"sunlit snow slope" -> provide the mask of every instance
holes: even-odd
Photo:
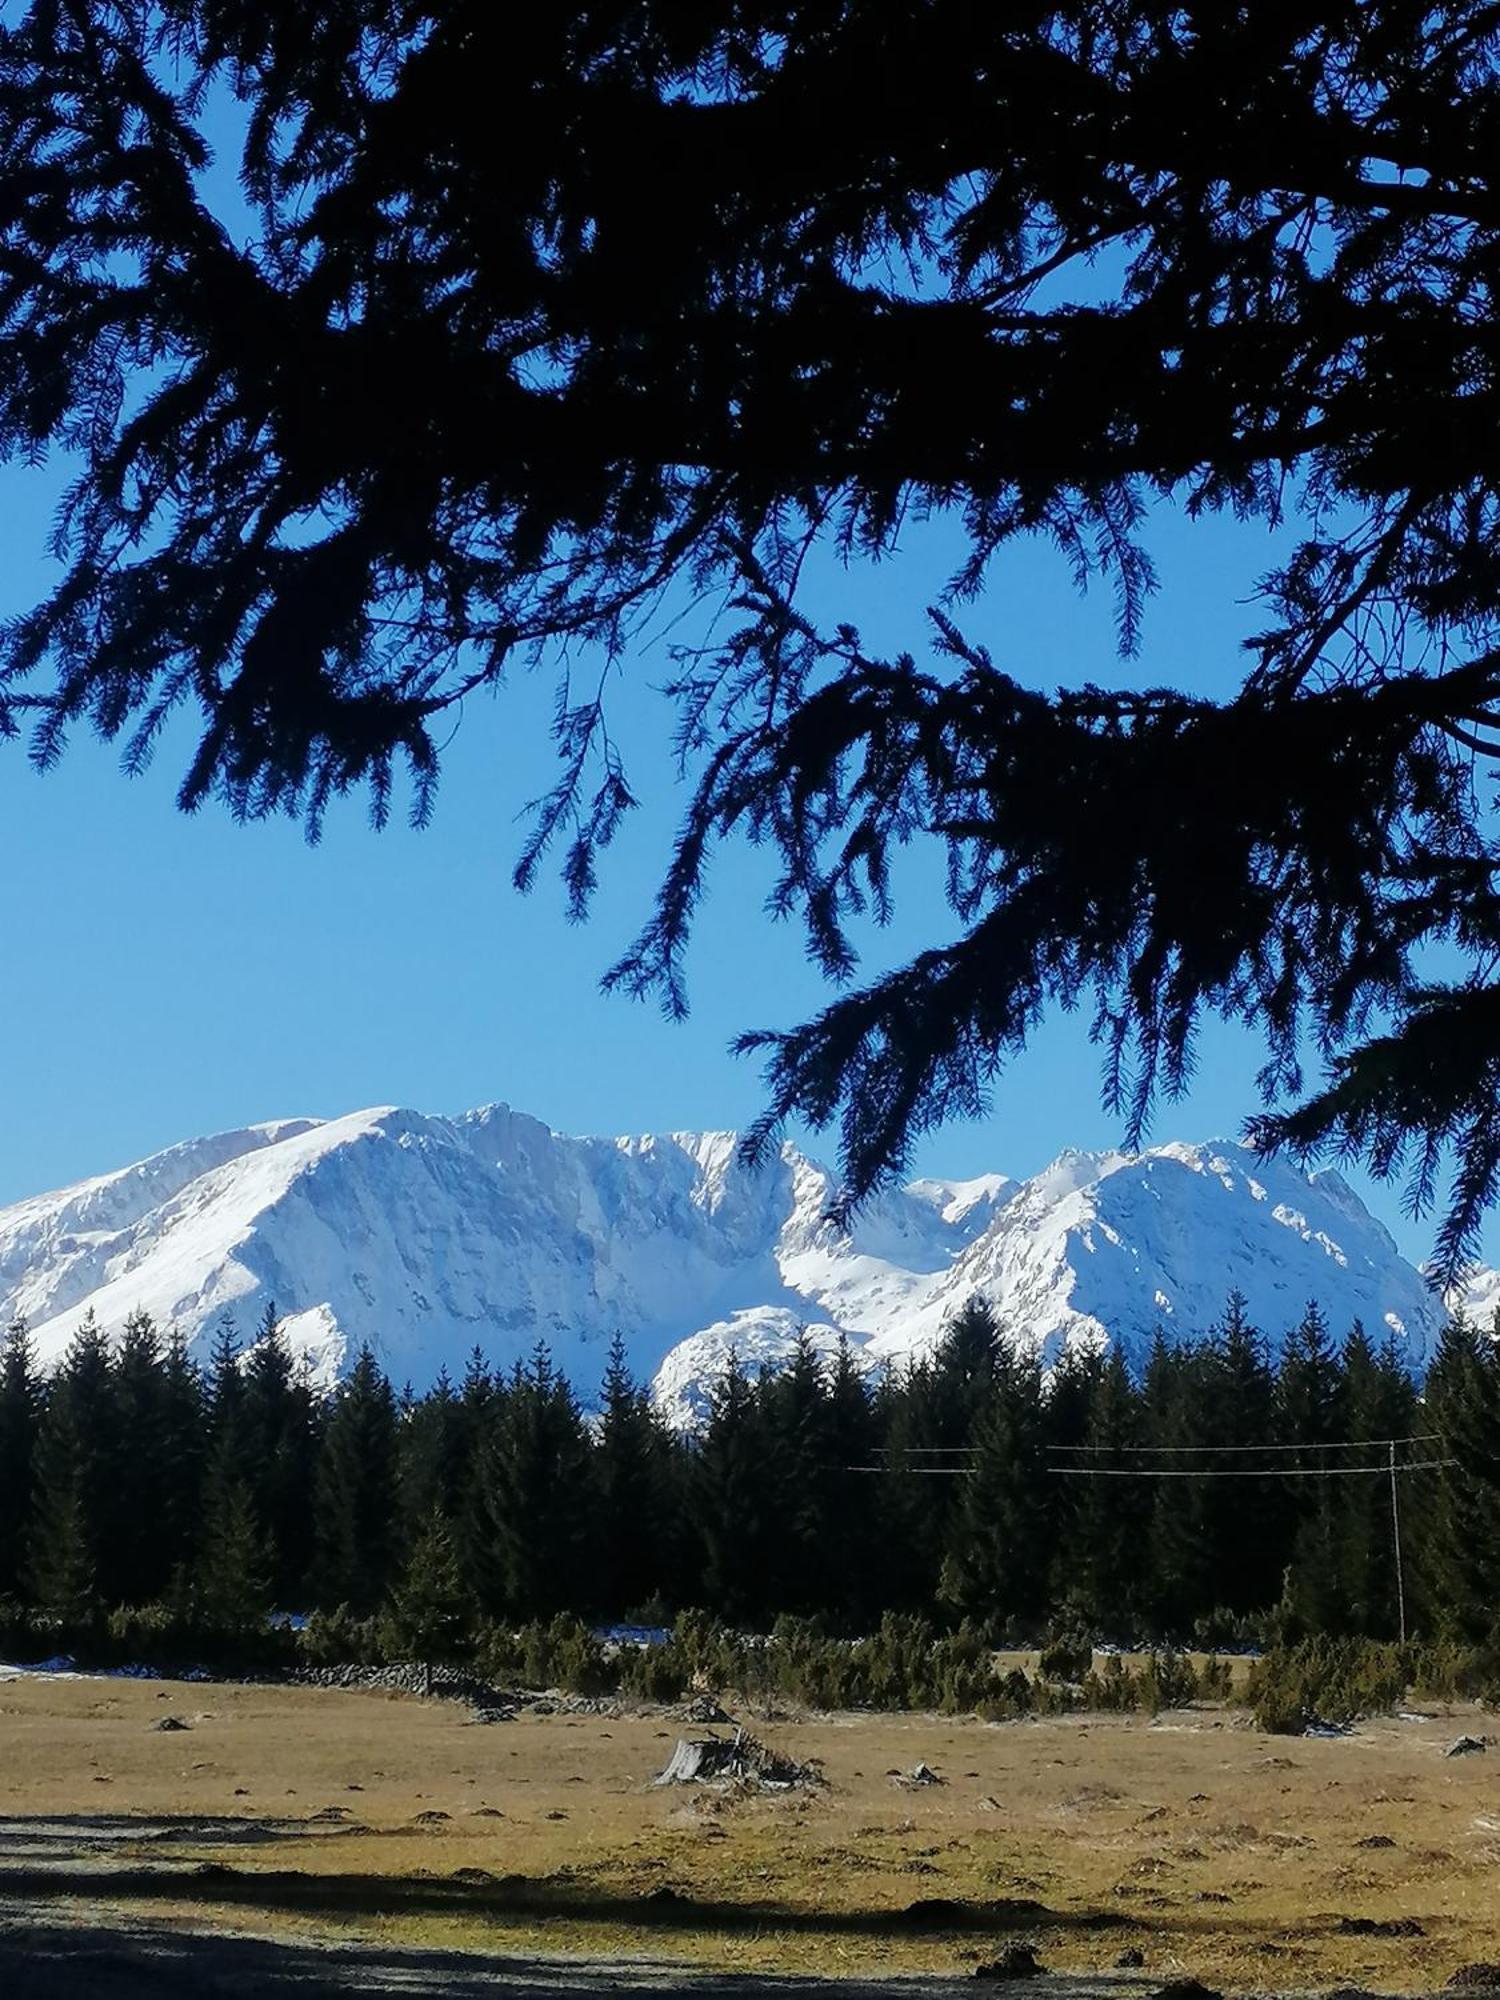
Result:
[[[1043,1342],[1050,1355],[1069,1342],[1141,1344],[1158,1324],[1177,1336],[1206,1329],[1236,1286],[1273,1343],[1315,1297],[1339,1334],[1358,1317],[1378,1337],[1391,1328],[1420,1366],[1441,1317],[1421,1278],[1337,1175],[1306,1175],[1228,1143],[1163,1146],[1139,1155],[1066,1153],[1035,1179],[920,1180],[876,1198],[845,1232],[824,1221],[835,1190],[829,1174],[788,1145],[758,1172],[740,1162],[733,1133],[569,1139],[501,1105],[450,1119],[385,1107],[333,1120],[294,1119],[182,1144],[137,1165],[0,1211],[0,1313],[26,1315],[45,1360],[56,1358],[87,1308],[113,1329],[137,1306],[204,1343],[226,1309],[245,1335],[272,1299],[323,1376],[335,1376],[367,1339],[394,1380],[425,1387],[443,1366],[458,1374],[476,1343],[503,1366],[544,1338],[585,1396],[592,1392],[615,1329],[675,1420],[694,1422],[731,1350],[752,1367],[781,1360],[803,1324],[826,1352],[844,1333],[869,1366],[924,1350],[952,1311],[977,1292],[991,1301],[1014,1338]]]

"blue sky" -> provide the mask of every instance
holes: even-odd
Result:
[[[684,1026],[664,1022],[652,1006],[599,995],[597,979],[644,915],[682,803],[667,748],[671,715],[656,689],[670,670],[661,636],[631,657],[613,687],[612,714],[645,805],[607,863],[593,921],[570,927],[554,882],[522,900],[509,887],[524,802],[549,782],[549,677],[522,672],[498,694],[472,702],[448,750],[437,812],[428,830],[371,832],[357,803],[336,810],[317,849],[290,823],[236,826],[216,807],[185,819],[172,803],[188,737],[171,738],[146,776],[125,779],[113,750],[80,738],[55,772],[34,774],[20,744],[0,745],[4,963],[0,1000],[9,1059],[0,1120],[0,1203],[129,1161],[182,1137],[267,1118],[397,1102],[443,1112],[501,1098],[569,1132],[741,1126],[760,1109],[758,1070],[726,1050],[738,1028],[792,1023],[824,997],[793,930],[772,925],[760,911],[771,873],[764,857],[738,850],[720,858],[690,964],[693,1016]],[[1142,680],[1224,693],[1242,671],[1237,642],[1258,620],[1250,592],[1275,552],[1264,528],[1162,517],[1149,537],[1162,575],[1138,662],[1117,660],[1108,591],[1078,598],[1058,558],[1040,546],[1012,550],[964,622],[1006,668],[1039,685]],[[930,1138],[918,1166],[929,1173],[1034,1172],[1063,1147],[1115,1144],[1121,1129],[1098,1108],[1098,1062],[1082,1019],[1058,1018],[997,1088],[992,1117]],[[935,526],[881,567],[847,572],[828,561],[810,582],[815,613],[854,618],[875,646],[921,645],[924,613],[957,549],[951,532]],[[1243,1033],[1209,1028],[1190,1097],[1160,1110],[1153,1138],[1233,1136],[1253,1106],[1257,1045]],[[0,475],[0,611],[18,607],[45,585],[44,541],[56,479],[12,467]],[[892,958],[948,934],[952,921],[920,872],[879,952]],[[1394,1192],[1353,1177],[1411,1255],[1426,1252],[1428,1225],[1404,1221]]]

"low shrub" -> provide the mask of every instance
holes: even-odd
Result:
[[[1038,1663],[1038,1672],[1044,1680],[1081,1683],[1093,1668],[1093,1645],[1088,1637],[1076,1632],[1055,1634],[1042,1648]]]
[[[1193,1648],[1208,1653],[1226,1652],[1245,1653],[1257,1651],[1265,1646],[1270,1636],[1267,1629],[1268,1621],[1264,1616],[1234,1613],[1226,1608],[1220,1607],[1194,1621],[1191,1636]]]
[[[1300,1733],[1317,1721],[1341,1726],[1369,1714],[1391,1711],[1403,1698],[1411,1679],[1411,1660],[1400,1646],[1365,1640],[1324,1637],[1273,1648],[1253,1664],[1244,1696],[1259,1726],[1272,1733]]]
[[[1153,1715],[1165,1710],[1186,1707],[1198,1693],[1198,1678],[1188,1657],[1168,1647],[1148,1654],[1138,1675],[1141,1697],[1140,1706]]]
[[[622,1670],[618,1652],[611,1653],[586,1625],[570,1614],[559,1614],[549,1621],[535,1621],[515,1628],[490,1623],[481,1628],[473,1649],[475,1672],[495,1685],[520,1684],[529,1688],[552,1689],[594,1697],[614,1692],[620,1684]]]
[[[674,1702],[683,1698],[689,1683],[689,1673],[674,1642],[622,1649],[618,1663],[620,1691],[638,1699],[654,1702]]]
[[[1211,1653],[1204,1663],[1197,1676],[1197,1694],[1199,1698],[1208,1701],[1226,1701],[1231,1697],[1233,1686],[1232,1670],[1229,1662]]]
[[[977,1709],[983,1719],[993,1721],[1020,1719],[1035,1712],[1038,1684],[1016,1667],[996,1677],[990,1690]]]
[[[377,1619],[357,1616],[345,1603],[331,1609],[315,1611],[297,1636],[301,1664],[312,1667],[381,1664],[383,1657]]]
[[[1118,1654],[1108,1654],[1105,1659],[1102,1671],[1091,1669],[1082,1683],[1082,1697],[1086,1707],[1105,1712],[1129,1712],[1138,1706],[1139,1688],[1134,1676],[1130,1673],[1122,1656]]]
[[[1493,1706],[1500,1697],[1500,1645],[1494,1639],[1475,1647],[1451,1641],[1422,1643],[1409,1648],[1412,1691],[1423,1698],[1449,1701],[1477,1699]]]

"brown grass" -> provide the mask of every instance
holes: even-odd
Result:
[[[778,1750],[824,1760],[827,1790],[758,1797],[649,1785],[684,1725],[662,1715],[532,1716],[480,1727],[455,1706],[367,1694],[92,1680],[22,1681],[0,1684],[0,1893],[14,1902],[66,1896],[175,1918],[453,1946],[683,1957],[743,1969],[883,1971],[961,1968],[1021,1935],[1057,1970],[1103,1969],[1135,1945],[1152,1971],[1189,1974],[1243,1989],[1361,1983],[1396,1989],[1433,1988],[1463,1961],[1500,1958],[1500,1812],[1492,1755],[1445,1760],[1441,1749],[1461,1728],[1483,1733],[1485,1718],[1466,1713],[1370,1723],[1349,1739],[1281,1741],[1254,1733],[1232,1712],[1202,1711],[1158,1720],[1079,1718],[999,1725],[931,1717],[833,1717],[755,1725]],[[946,1780],[908,1791],[889,1777],[923,1759]],[[1421,1935],[1349,1932],[1345,1924],[1415,1920]],[[190,1724],[181,1734],[152,1727],[168,1711]],[[227,1830],[190,1823],[212,1815],[244,1824]],[[967,1908],[911,1911],[940,1898]]]

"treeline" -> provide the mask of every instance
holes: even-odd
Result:
[[[226,1324],[205,1369],[138,1313],[115,1341],[86,1317],[59,1368],[42,1379],[24,1325],[11,1327],[0,1353],[0,1595],[12,1614],[74,1632],[119,1606],[159,1606],[177,1631],[248,1632],[277,1609],[381,1617],[418,1652],[458,1657],[478,1627],[554,1619],[662,1621],[693,1606],[741,1628],[768,1629],[781,1614],[819,1618],[832,1632],[871,1632],[892,1612],[1015,1642],[1072,1631],[1112,1640],[1211,1644],[1327,1633],[1391,1637],[1399,1624],[1389,1479],[1323,1472],[1373,1464],[1370,1441],[1398,1438],[1400,1463],[1443,1462],[1399,1481],[1408,1630],[1475,1641],[1489,1636],[1500,1600],[1500,1368],[1493,1339],[1455,1321],[1420,1391],[1392,1341],[1376,1347],[1358,1326],[1337,1343],[1316,1308],[1285,1339],[1276,1365],[1236,1297],[1217,1328],[1181,1348],[1158,1341],[1133,1371],[1119,1353],[1065,1356],[1052,1370],[1015,1349],[980,1303],[960,1312],[929,1359],[871,1382],[846,1348],[824,1365],[804,1339],[786,1370],[754,1380],[731,1366],[695,1440],[664,1427],[615,1342],[591,1417],[541,1348],[503,1375],[476,1353],[464,1378],[419,1397],[396,1393],[366,1349],[336,1393],[322,1394],[297,1366],[270,1310],[243,1351]]]

